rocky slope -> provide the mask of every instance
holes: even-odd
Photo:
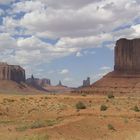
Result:
[[[99,80],[90,86],[84,88],[80,88],[73,92],[82,93],[101,94],[107,94],[111,93],[120,94],[127,94],[136,95],[134,94],[140,95],[139,93],[140,89],[140,39],[135,39],[131,40],[125,39],[121,39],[117,41],[115,48],[115,60],[114,71],[113,71],[109,73]]]

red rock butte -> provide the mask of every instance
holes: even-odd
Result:
[[[83,88],[78,89],[77,91],[81,93],[90,93],[94,94],[99,93],[103,94],[107,94],[111,92],[118,94],[123,94],[123,93],[127,94],[132,93],[133,95],[138,94],[140,95],[140,38],[129,40],[124,38],[117,40],[116,45],[114,50],[115,60],[114,71],[113,71],[109,73],[99,80],[90,86]]]
[[[128,39],[121,39],[117,41],[115,49],[115,63],[114,70],[117,71],[133,74],[137,74],[136,73],[140,74],[140,39],[126,40]]]
[[[9,81],[14,81],[18,83],[23,82],[25,82],[25,70],[21,67],[17,65],[9,65],[6,63],[0,62],[0,81],[7,80],[7,81],[11,80]]]

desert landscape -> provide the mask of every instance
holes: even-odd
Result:
[[[0,140],[140,140],[140,11],[140,0],[0,0]]]
[[[123,97],[106,96],[78,95],[74,96],[68,95],[31,95],[25,96],[19,95],[13,96],[15,95],[9,96],[1,95],[0,102],[0,139],[11,140],[86,140],[119,140],[140,140],[140,111],[138,107],[140,103],[140,98],[138,97],[125,96]]]
[[[140,81],[139,68],[139,52],[140,39],[135,39],[131,40],[125,39],[121,39],[117,41],[115,48],[115,62],[114,70],[106,75],[102,78],[91,85],[89,77],[83,81],[83,85],[77,88],[71,88],[63,85],[60,80],[58,85],[51,85],[50,79],[45,79],[34,78],[33,74],[30,78],[26,79],[26,73],[24,69],[17,65],[10,65],[6,63],[0,63],[0,135],[0,140],[72,140],[135,140],[140,140],[140,95],[139,93],[140,89],[139,85]]]

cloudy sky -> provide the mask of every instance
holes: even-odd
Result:
[[[18,64],[25,68],[28,78],[33,73],[35,77],[43,77],[50,78],[53,84],[57,84],[60,79],[65,85],[74,86],[78,86],[82,84],[82,80],[89,76],[91,77],[92,82],[102,76],[113,68],[113,50],[116,40],[123,37],[129,38],[140,37],[140,0],[0,0],[0,60],[3,62],[7,62],[10,64]]]

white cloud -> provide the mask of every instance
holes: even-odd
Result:
[[[111,67],[105,66],[104,66],[99,69],[101,70],[111,70]]]
[[[16,0],[0,0],[0,4],[8,4],[15,1]]]
[[[97,11],[97,6],[93,4],[78,10],[68,9],[57,9],[49,8],[49,7],[45,10],[43,9],[39,10],[35,10],[31,12],[25,14],[23,18],[21,20],[21,25],[26,28],[30,31],[32,32],[36,32],[38,35],[43,34],[47,36],[58,37],[62,37],[67,36],[71,37],[84,36],[90,36],[96,33],[101,33],[101,31],[99,32],[100,29],[102,29],[102,25],[100,24],[101,22],[106,24],[107,21],[113,16],[112,12],[101,8],[98,10]],[[102,16],[105,14],[107,16]],[[92,14],[95,13],[97,14]]]
[[[107,44],[105,47],[109,48],[110,50],[114,50],[115,46],[115,43],[110,43],[112,44]]]
[[[82,52],[86,55],[90,54],[93,55],[97,53],[94,51],[90,51],[86,50]]]
[[[108,49],[113,49],[115,41],[121,37],[131,38],[140,36],[140,24],[134,22],[135,19],[140,17],[140,2],[135,0],[73,0],[74,1],[66,0],[23,0],[10,5],[12,6],[6,11],[1,10],[0,14],[7,13],[7,16],[3,15],[2,24],[0,27],[0,50],[4,51],[0,55],[0,60],[7,61],[13,63],[17,63],[25,66],[29,66],[35,62],[36,65],[45,64],[53,60],[73,54],[80,56],[81,54],[85,55],[92,54],[91,52],[84,51],[85,49],[101,47],[104,42],[108,41],[114,43],[105,45]],[[54,39],[58,39],[58,41],[54,44],[47,43],[45,39],[49,38]],[[1,0],[0,4],[5,4],[11,2],[15,0]],[[127,24],[131,27],[119,29],[118,27],[120,27]],[[113,30],[117,28],[118,30]],[[95,53],[93,49],[93,54]]]
[[[107,74],[109,72],[102,72],[97,74],[97,78],[99,79]]]
[[[66,77],[66,79],[65,77],[63,81],[66,82],[72,82],[74,80],[70,77]]]
[[[82,57],[83,56],[81,52],[77,52],[76,55],[76,57]]]
[[[62,8],[66,9],[71,8],[69,9],[75,8],[73,9],[78,8],[80,8],[91,3],[98,2],[102,0],[77,0],[73,1],[67,0],[56,0],[58,1],[53,0],[49,0],[45,1],[46,0],[39,0],[41,1],[46,4],[47,4],[47,6],[55,8]]]
[[[130,28],[134,30],[134,33],[131,35],[134,37],[140,37],[140,24],[138,24],[133,26]]]
[[[4,13],[4,10],[0,9],[0,16],[4,15],[5,11]]]
[[[21,25],[26,28],[32,33],[35,33],[39,36],[61,37],[82,37],[101,34],[103,32],[110,32],[115,28],[123,24],[127,23],[131,23],[133,19],[140,15],[139,14],[138,10],[139,12],[140,7],[136,2],[129,0],[117,1],[113,0],[95,1],[88,0],[90,1],[83,1],[83,0],[79,2],[79,0],[75,2],[66,0],[61,0],[55,1],[51,0],[44,2],[36,1],[35,0],[34,5],[39,2],[38,6],[39,8],[37,9],[33,7],[35,6],[29,6],[32,4],[29,4],[28,8],[25,8],[28,6],[25,6],[25,2],[20,2],[20,4],[24,8],[18,8],[21,9],[26,9],[25,11],[29,11],[31,12],[27,12],[21,20]],[[79,7],[78,9],[73,8],[76,4],[80,6]],[[57,8],[55,6],[51,6],[55,4],[56,4]],[[48,6],[47,9],[43,7]],[[28,1],[27,3],[33,3]],[[70,5],[70,8],[66,8],[64,7],[69,7]],[[44,6],[41,5],[44,4]],[[79,5],[82,4],[82,6]],[[110,25],[111,22],[111,27]]]
[[[62,74],[68,74],[69,72],[69,70],[68,69],[64,69],[60,71],[60,74],[64,75]]]
[[[0,50],[4,51],[8,49],[12,49],[16,48],[16,40],[13,38],[7,33],[1,33],[0,36]]]
[[[43,9],[45,8],[45,5],[40,1],[20,1],[22,2],[14,3],[12,7],[13,8],[13,12],[15,13],[26,12],[30,12]]]

